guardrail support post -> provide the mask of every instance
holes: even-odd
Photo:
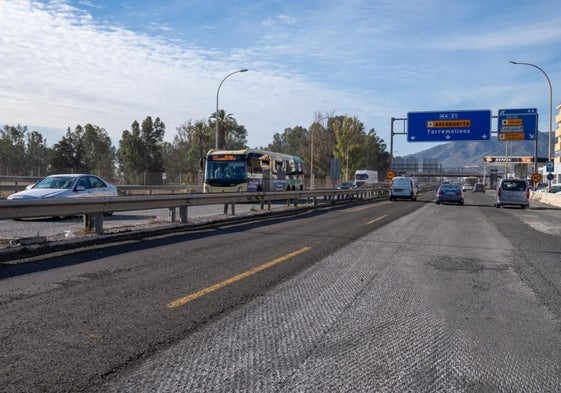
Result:
[[[93,228],[98,236],[103,234],[103,213],[95,213],[93,214],[85,214],[84,217],[84,226],[86,231],[91,231]]]
[[[169,212],[168,213],[170,221],[171,222],[175,222],[176,218],[176,208],[169,208]]]
[[[228,203],[224,204],[224,214],[228,214],[228,206],[231,205],[231,215],[235,215],[235,204],[233,203]]]
[[[186,206],[183,206],[179,207],[180,222],[183,223],[187,223],[188,217],[188,207]]]
[[[96,213],[93,215],[95,231],[97,235],[102,235],[103,233],[103,213]]]
[[[90,231],[93,227],[93,219],[91,215],[87,214],[86,213],[83,217],[84,228],[86,231]]]

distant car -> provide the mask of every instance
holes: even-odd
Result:
[[[343,190],[352,189],[356,189],[358,188],[356,184],[352,182],[348,181],[340,183],[337,187],[337,189]]]
[[[473,189],[473,186],[469,183],[465,183],[462,187],[462,191],[468,191]]]
[[[561,192],[561,183],[554,183],[552,184],[551,185],[551,193],[555,193],[556,194]],[[549,192],[548,185],[546,184],[537,189],[536,192],[543,192],[545,193]]]
[[[473,187],[473,192],[481,192],[485,193],[486,192],[485,188],[485,184],[483,183],[476,183]]]
[[[51,175],[34,184],[29,186],[24,190],[8,196],[6,200],[30,200],[60,198],[93,197],[104,196],[118,196],[117,187],[111,184],[105,180],[95,175],[87,174],[62,174],[60,175]]]
[[[403,199],[409,199],[416,202],[417,196],[417,191],[418,189],[415,181],[410,177],[403,177],[395,177],[391,180],[390,187],[389,196],[390,200]]]
[[[458,185],[450,184],[443,184],[436,190],[435,200],[436,204],[445,203],[445,202],[452,203],[458,203],[463,206],[464,202],[464,197],[462,189]]]
[[[530,185],[526,179],[520,179],[508,178],[506,179],[501,179],[498,184],[497,188],[495,205],[498,209],[502,206],[519,206],[524,209],[529,207]]]

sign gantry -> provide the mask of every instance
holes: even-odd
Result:
[[[434,112],[409,112],[407,116],[407,138],[409,142],[439,142],[462,141],[486,141],[490,139],[491,129],[491,110],[476,110],[474,111],[456,111]]]

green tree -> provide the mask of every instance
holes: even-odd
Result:
[[[80,134],[82,140],[81,145],[83,152],[83,160],[88,173],[94,173],[111,181],[114,177],[115,155],[115,149],[108,134],[104,129],[94,125],[86,124]]]
[[[273,136],[273,142],[268,145],[267,149],[273,151],[286,154],[296,155],[305,159],[309,157],[309,151],[308,131],[301,126],[296,126],[293,128],[286,128],[282,134],[275,133]]]
[[[141,131],[141,137],[144,147],[145,171],[152,173],[161,173],[163,169],[163,156],[162,145],[165,133],[165,124],[157,117],[153,122],[151,117],[149,116],[142,122]]]
[[[51,170],[55,173],[78,173],[87,172],[87,169],[83,160],[83,151],[81,141],[81,134],[83,130],[81,126],[77,126],[75,132],[70,131],[72,130],[68,126],[65,136],[63,136],[61,140],[53,146],[53,153],[50,164],[51,166]]]
[[[334,153],[335,157],[340,159],[343,164],[344,178],[348,180],[353,177],[351,175],[357,168],[357,163],[360,151],[361,144],[364,140],[364,125],[356,117],[338,116],[333,123],[334,133],[335,131],[336,143]]]
[[[336,141],[334,130],[332,125],[335,118],[334,113],[324,113],[319,112],[315,114],[315,120],[309,128],[310,150],[311,155],[311,145],[313,140],[313,155],[314,175],[320,178],[324,178],[328,176],[329,172],[331,159],[334,158],[334,152]]]
[[[120,138],[117,154],[118,161],[122,179],[125,183],[140,184],[144,184],[144,162],[143,157],[144,151],[142,141],[140,134],[140,128],[139,123],[135,120],[131,126],[131,130],[123,130],[121,140]]]
[[[57,173],[69,172],[72,173],[95,173],[109,180],[113,180],[114,168],[115,152],[110,138],[104,129],[92,124],[86,124],[86,126],[77,125],[73,131],[68,127],[66,134],[59,142],[54,145],[52,155],[50,162],[52,172]]]
[[[47,146],[47,142],[40,133],[36,131],[33,131],[27,135],[27,145],[25,157],[25,174],[28,174],[32,176],[44,176],[48,174],[48,166],[52,150]]]
[[[216,146],[220,149],[224,149],[226,145],[226,135],[229,131],[237,126],[235,119],[232,114],[228,114],[223,110],[221,109],[211,115],[209,119],[209,122],[212,128],[213,127],[217,129],[216,135]]]
[[[154,120],[149,116],[143,121],[141,127],[136,119],[131,126],[131,131],[124,130],[119,145],[117,156],[121,173],[124,181],[136,184],[161,184],[162,174],[166,170],[164,166],[164,145],[163,140],[165,133],[165,124],[158,118]]]
[[[22,169],[22,162],[25,162],[25,135],[28,127],[19,125],[16,127],[6,125],[3,130],[0,131],[0,173],[9,176],[18,175]]]
[[[213,138],[214,130],[210,130],[205,120],[194,121],[196,122],[189,121],[177,128],[177,133],[174,138],[172,143],[166,147],[165,165],[169,179],[177,183],[186,183],[195,184],[197,180],[197,174],[200,169],[199,162],[201,157],[204,157],[207,151],[213,147]]]
[[[238,125],[234,119],[226,135],[224,148],[230,150],[236,150],[243,149],[247,148],[247,131],[243,125]]]

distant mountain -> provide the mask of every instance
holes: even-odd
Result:
[[[512,141],[507,143],[502,141],[498,141],[496,136],[487,141],[483,142],[473,141],[462,141],[446,143],[417,153],[406,156],[407,157],[414,157],[422,161],[423,158],[436,158],[443,168],[453,168],[469,166],[479,166],[483,165],[485,156],[533,156],[535,143],[532,141]],[[540,132],[538,138],[538,156],[544,158],[548,158],[548,133]],[[508,155],[506,150],[508,147]]]

